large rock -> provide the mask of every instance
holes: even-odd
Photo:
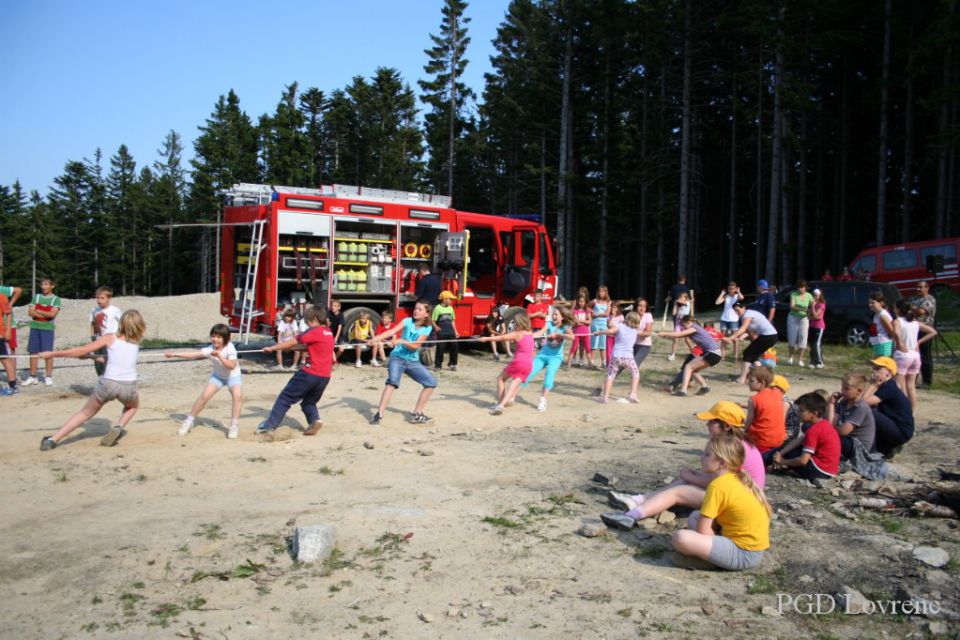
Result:
[[[324,560],[329,557],[335,546],[335,528],[331,525],[319,524],[300,527],[296,529],[293,542],[293,552],[298,562],[307,563]]]
[[[949,553],[941,548],[926,546],[918,546],[913,550],[913,554],[916,559],[930,566],[938,568],[944,566],[949,563],[950,559]]]

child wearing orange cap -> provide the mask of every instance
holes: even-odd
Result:
[[[703,502],[706,489],[717,475],[700,470],[682,469],[678,475],[678,480],[658,490],[645,494],[633,495],[612,491],[608,495],[608,502],[613,506],[622,509],[623,513],[601,513],[601,519],[609,526],[629,531],[639,519],[653,517],[676,506],[699,508]],[[745,415],[743,409],[734,402],[722,401],[713,405],[710,410],[698,413],[697,418],[705,420],[710,438],[729,433],[735,435],[742,443],[744,454],[742,469],[761,490],[765,485],[765,475],[764,464],[760,453],[750,441],[744,429]]]
[[[873,368],[872,383],[863,393],[862,400],[873,409],[876,431],[876,449],[889,460],[902,449],[903,445],[913,437],[915,425],[911,405],[905,394],[896,385],[897,364],[892,357],[880,356],[871,361]]]

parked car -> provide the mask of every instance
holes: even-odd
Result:
[[[960,272],[957,259],[960,248],[960,238],[953,237],[894,245],[877,246],[864,249],[850,264],[849,271],[853,274],[860,272],[867,274],[871,281],[891,283],[907,295],[914,295],[919,281],[924,280],[929,281],[932,289],[949,288],[960,293]]]
[[[883,292],[888,307],[892,315],[896,301],[902,297],[896,287],[891,284],[866,281],[809,281],[807,290],[812,293],[813,289],[821,289],[827,304],[825,317],[826,327],[824,342],[844,343],[854,346],[866,346],[869,342],[869,329],[873,316],[868,307],[868,297],[874,291],[879,290]],[[774,322],[781,340],[787,340],[786,324],[789,311],[789,296],[797,287],[792,286],[781,289],[776,296],[776,311]]]

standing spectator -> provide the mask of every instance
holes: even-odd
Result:
[[[811,346],[810,368],[824,368],[822,353],[822,342],[825,329],[825,313],[827,304],[821,290],[815,289],[813,292],[813,303],[810,309],[810,320],[809,324],[810,330],[809,339]]]
[[[834,278],[830,269],[826,268],[823,273],[820,279],[823,281],[832,281],[835,279]]]
[[[534,301],[526,307],[527,313],[531,323],[531,329],[536,333],[540,332],[546,324],[550,309],[550,305],[543,302],[543,295],[542,291],[538,290],[534,293]],[[539,349],[543,342],[543,337],[535,340],[536,345]]]
[[[928,281],[920,281],[917,286],[918,294],[912,299],[917,319],[920,323],[935,329],[935,319],[937,308],[937,302],[935,297],[931,295]],[[923,384],[928,386],[932,384],[933,366],[931,347],[932,341],[927,341],[919,345],[921,361],[921,379]]]
[[[51,278],[42,278],[41,283],[41,293],[36,294],[28,308],[28,314],[31,318],[28,351],[31,356],[29,363],[30,373],[29,377],[23,381],[23,386],[38,384],[37,374],[39,354],[52,352],[54,347],[55,327],[54,321],[61,308],[61,300],[53,291],[55,287],[55,281]],[[53,370],[54,362],[52,356],[45,356],[45,386],[53,386]]]
[[[439,302],[439,298],[442,287],[442,282],[439,276],[431,273],[427,263],[421,263],[419,267],[420,278],[417,284],[415,296],[417,300],[426,300],[431,305],[435,305]]]
[[[843,282],[852,281],[854,280],[854,276],[850,272],[848,267],[843,267],[842,272],[838,279]]]
[[[8,298],[9,305],[13,307],[16,303],[22,293],[22,289],[20,287],[5,285],[0,285],[0,293]]]
[[[665,303],[669,306],[671,303],[675,303],[679,298],[681,293],[686,293],[689,297],[690,293],[690,288],[686,285],[687,279],[686,274],[680,274],[677,283],[673,285],[667,298]]]
[[[788,317],[788,348],[789,364],[794,365],[794,353],[798,353],[798,366],[805,367],[803,360],[807,347],[809,328],[809,309],[813,302],[813,297],[807,290],[807,284],[804,280],[797,283],[797,289],[790,294],[790,311]]]
[[[721,331],[725,336],[729,336],[739,328],[739,322],[740,318],[733,308],[734,303],[742,301],[744,297],[735,281],[731,281],[728,285],[726,289],[721,291],[715,302],[716,305],[724,304],[724,308],[720,319]],[[739,358],[739,351],[740,341],[734,341],[734,362]],[[723,351],[723,344],[720,349]]]
[[[748,307],[749,310],[757,311],[766,317],[769,322],[773,321],[776,312],[775,303],[775,298],[768,283],[765,279],[760,279],[757,283],[758,294],[755,302]]]

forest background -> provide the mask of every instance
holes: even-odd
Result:
[[[687,273],[696,289],[717,290],[732,278],[746,284],[761,277],[780,283],[839,269],[866,245],[959,235],[960,25],[956,0],[923,2],[847,0],[735,1],[513,0],[498,31],[492,68],[479,97],[460,81],[470,57],[470,6],[463,0],[444,0],[433,47],[424,52],[427,78],[414,90],[395,69],[383,66],[341,88],[286,86],[274,111],[253,118],[242,110],[241,97],[227,87],[198,131],[192,161],[184,163],[182,135],[172,129],[161,142],[156,159],[140,166],[123,144],[108,157],[98,148],[88,158],[68,160],[46,196],[17,183],[0,186],[0,282],[35,289],[39,276],[54,275],[61,296],[89,297],[97,285],[110,284],[121,295],[173,294],[217,290],[214,232],[197,228],[161,229],[156,225],[216,220],[221,191],[237,181],[311,187],[334,183],[450,194],[457,209],[496,214],[539,214],[561,246],[561,291],[607,282],[615,296],[646,295],[660,301],[678,273]]]

